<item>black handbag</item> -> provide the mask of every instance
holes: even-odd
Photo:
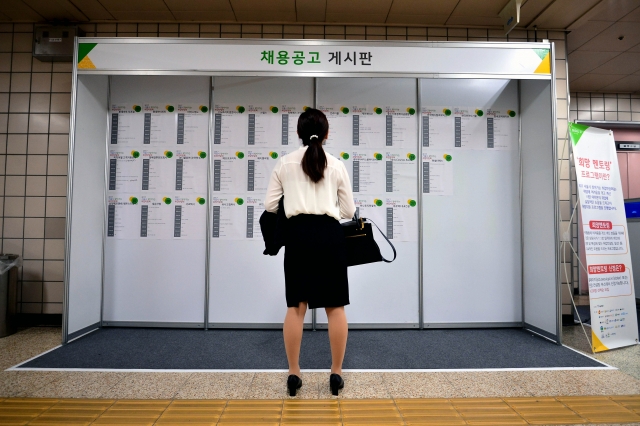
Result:
[[[344,233],[347,257],[347,266],[353,266],[382,261],[389,263],[393,262],[396,258],[396,252],[395,248],[391,242],[375,223],[365,218],[359,218],[356,214],[352,220],[341,224]],[[381,254],[380,249],[373,237],[373,233],[371,223],[375,226],[392,248],[394,256],[391,260],[385,259]]]

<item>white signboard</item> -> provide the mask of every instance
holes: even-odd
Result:
[[[318,41],[196,40],[177,39],[167,40],[147,40],[119,38],[81,38],[77,49],[78,69],[84,72],[116,70],[174,70],[232,72],[243,71],[265,73],[396,73],[401,74],[414,73],[423,74],[472,73],[502,75],[523,75],[550,78],[550,43],[536,43],[534,48],[528,43],[501,43],[501,48],[495,48],[496,43],[414,43],[382,44],[363,41]]]
[[[593,349],[598,352],[634,344],[638,342],[638,332],[633,278],[626,218],[620,176],[614,139],[611,131],[570,123],[570,133],[575,162],[581,213],[583,221],[590,301]]]

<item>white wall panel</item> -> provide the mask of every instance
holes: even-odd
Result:
[[[524,322],[550,336],[557,336],[558,314],[558,280],[557,271],[558,259],[557,246],[559,242],[556,232],[558,226],[556,212],[557,183],[554,176],[555,147],[553,141],[553,124],[551,108],[551,83],[544,81],[521,81],[522,149],[522,174],[523,196],[522,210],[523,238]]]
[[[150,240],[107,240],[105,247],[105,269],[104,318],[105,323],[116,322],[180,323],[204,324],[205,290],[205,240]]]
[[[206,242],[204,234],[201,239],[185,240],[171,240],[121,239],[107,238],[105,247],[104,319],[105,323],[116,322],[166,323],[204,326]],[[111,103],[128,105],[148,103],[192,103],[196,105],[209,105],[210,77],[160,76],[113,76],[111,82]]]
[[[349,268],[350,305],[345,309],[350,324],[403,324],[409,327],[419,324],[419,259],[417,236],[415,241],[393,241],[398,254],[396,261],[390,264],[382,263],[363,265]],[[383,106],[404,105],[417,108],[417,81],[413,79],[391,78],[319,78],[317,85],[317,105],[334,105]],[[387,243],[374,227],[375,238],[385,257],[392,258],[392,253]],[[326,325],[327,320],[324,309],[317,309],[317,322],[321,327]],[[418,139],[411,149],[417,154]],[[417,195],[418,181],[416,177],[415,188],[415,195]],[[377,223],[384,232],[385,224]],[[415,161],[417,170],[419,161]],[[381,197],[387,195],[382,192]]]
[[[521,321],[521,257],[519,187],[520,167],[516,133],[514,150],[466,150],[452,146],[447,151],[453,158],[453,195],[422,196],[423,242],[424,321],[426,327],[436,327],[444,324],[463,327],[469,324],[513,323]],[[517,81],[471,79],[451,80],[421,80],[421,106],[496,108],[518,110]]]
[[[261,236],[255,240],[225,240],[211,237],[209,313],[209,324],[214,327],[225,327],[261,325],[271,326],[282,324],[286,311],[285,285],[283,265],[284,249],[275,257],[263,255],[264,243]],[[270,105],[295,104],[313,106],[314,83],[312,78],[221,77],[216,77],[214,81],[213,104],[247,105]],[[306,314],[306,323],[311,322],[311,310]],[[288,141],[296,147],[301,146],[300,141]],[[256,193],[255,197],[264,195]]]
[[[105,140],[107,132],[107,110],[108,76],[78,76],[76,108],[76,121],[74,149],[70,154],[73,159],[73,173],[69,178],[73,183],[73,191],[69,200],[72,212],[68,222],[71,229],[70,240],[66,242],[70,247],[69,257],[65,260],[69,265],[68,287],[69,295],[66,308],[68,324],[67,333],[71,334],[100,322],[102,278],[102,250],[104,207],[104,188]]]

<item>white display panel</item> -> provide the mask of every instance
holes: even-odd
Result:
[[[187,240],[108,240],[105,249],[105,281],[103,321],[108,325],[116,325],[120,323],[146,324],[188,325],[203,324],[204,304],[204,275],[205,253],[204,240],[195,241]]]
[[[354,188],[354,197],[361,216],[372,219],[392,241],[398,253],[396,261],[390,264],[378,263],[349,268],[350,305],[346,309],[349,323],[355,325],[392,325],[416,326],[419,322],[419,297],[418,210],[417,206],[418,184],[418,136],[417,83],[415,79],[353,78],[318,78],[317,83],[317,105],[329,112],[330,134],[325,150],[344,161]],[[392,258],[392,252],[387,243],[374,227],[375,238],[385,257]],[[317,309],[317,322],[319,327],[326,327],[326,315],[323,309]]]
[[[454,326],[515,324],[522,320],[520,212],[519,190],[520,174],[518,143],[518,101],[517,82],[505,80],[421,80],[421,98],[423,142],[423,192],[422,196],[423,240],[423,299],[425,327]],[[506,128],[511,130],[508,140],[513,149],[496,150],[489,141],[496,136],[491,131],[487,112],[495,109],[516,111],[515,117],[509,117],[515,125]]]
[[[73,174],[68,177],[72,184],[72,191],[68,201],[71,207],[68,227],[73,222],[67,244],[69,251],[67,256],[68,274],[66,278],[68,289],[68,297],[65,308],[66,338],[87,332],[89,327],[98,327],[101,320],[102,260],[103,223],[101,219],[104,215],[104,189],[105,183],[104,166],[106,159],[104,140],[107,131],[106,126],[108,83],[108,76],[79,76],[77,81],[76,120],[73,151],[69,153],[73,162]],[[96,135],[104,135],[97,139]]]
[[[523,255],[524,305],[523,320],[527,328],[534,327],[536,332],[559,339],[558,330],[561,319],[559,313],[558,279],[559,275],[557,267],[559,261],[557,228],[558,222],[556,203],[557,197],[557,183],[554,171],[555,151],[551,105],[551,83],[547,81],[521,81],[522,135],[522,195]]]
[[[211,162],[212,178],[210,276],[209,327],[281,327],[286,311],[285,284],[283,267],[284,247],[276,257],[263,255],[264,244],[259,225],[259,218],[263,211],[267,184],[278,158],[301,146],[296,131],[298,117],[305,106],[313,106],[314,83],[312,78],[279,78],[215,77],[213,94],[214,112],[213,140]],[[311,310],[305,318],[306,323],[311,323]]]
[[[210,78],[177,76],[112,76],[110,85],[111,113],[108,146],[106,232],[104,270],[104,323],[110,325],[157,325],[166,324],[204,327],[206,248],[207,186]]]

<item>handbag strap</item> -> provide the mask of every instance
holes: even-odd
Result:
[[[367,218],[366,221],[367,221],[373,224],[388,243],[392,249],[393,251],[393,259],[389,260],[385,259],[382,255],[382,260],[387,263],[391,263],[395,260],[397,255],[395,247],[387,237],[373,221]]]

